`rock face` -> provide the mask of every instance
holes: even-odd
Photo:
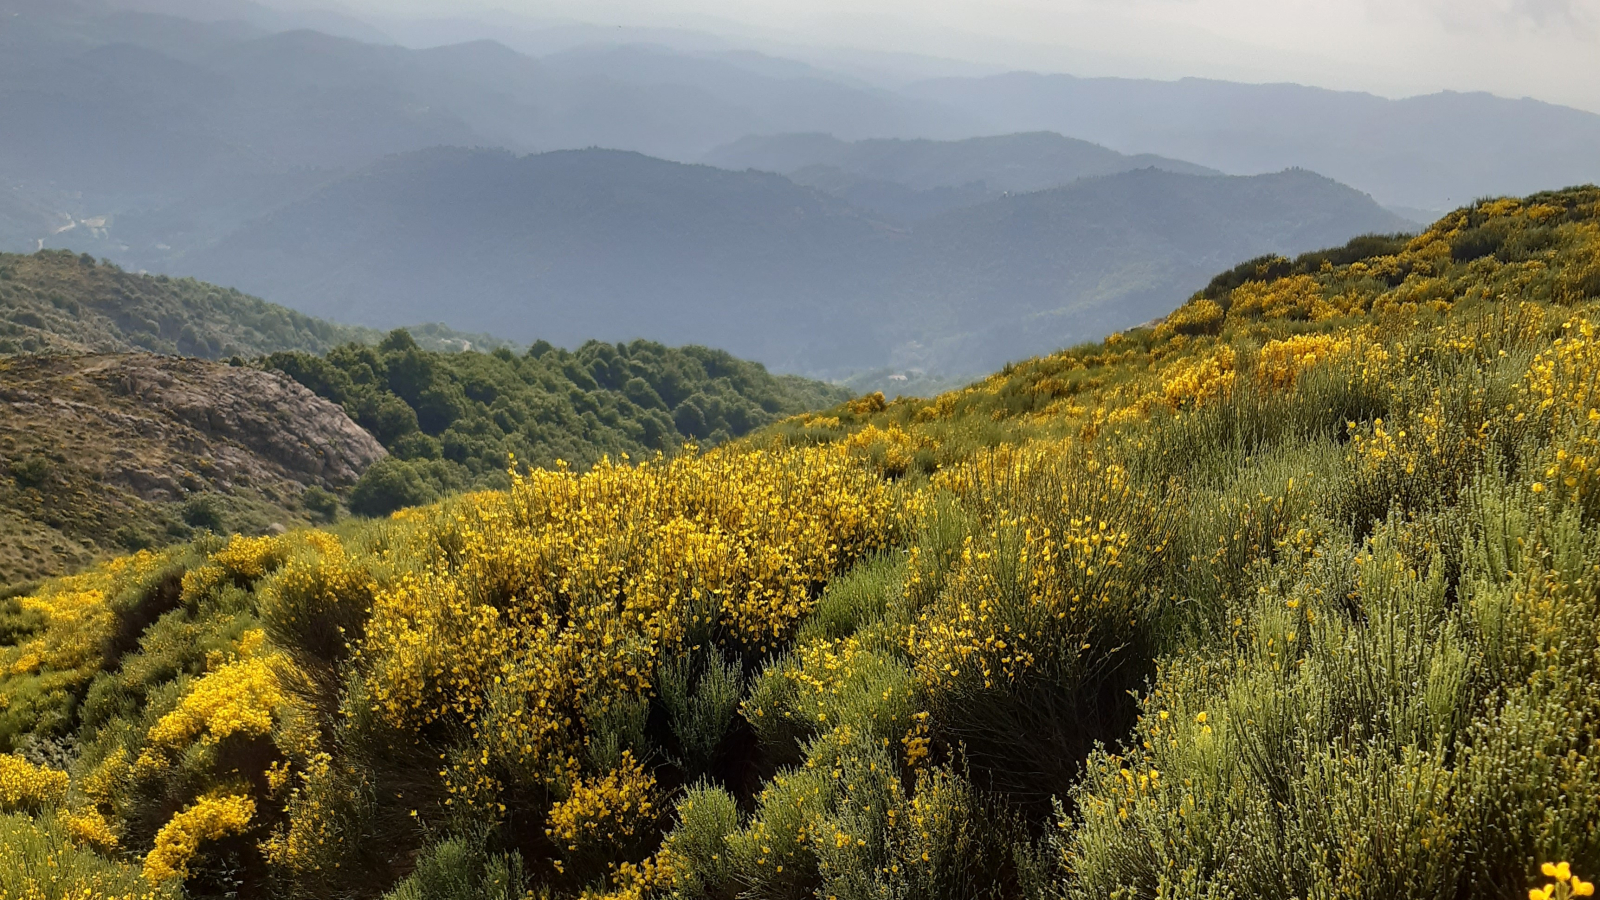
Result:
[[[387,453],[374,437],[354,423],[340,406],[319,397],[281,372],[223,366],[198,360],[147,356],[106,358],[84,371],[84,375],[207,436],[225,456],[236,448],[282,466],[291,477],[334,489],[353,483],[367,467]]]
[[[192,359],[144,355],[0,357],[0,585],[66,572],[98,556],[183,538],[200,528],[263,532],[310,521],[300,497],[312,486],[336,493],[354,483],[368,466],[386,454],[381,445],[348,417],[340,406],[321,398],[283,374]]]

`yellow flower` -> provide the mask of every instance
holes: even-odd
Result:
[[[1594,895],[1595,889],[1594,884],[1574,877],[1571,882],[1571,894],[1575,897],[1585,897]]]

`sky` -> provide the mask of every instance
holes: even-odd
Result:
[[[1257,82],[1286,81],[1397,96],[1445,90],[1483,90],[1510,97],[1526,96],[1600,112],[1600,0],[344,0],[348,7],[370,13],[461,16],[471,10],[500,10],[543,22],[567,21],[707,31],[776,48],[786,44],[917,54],[983,63],[995,68],[1160,78],[1198,76]]]

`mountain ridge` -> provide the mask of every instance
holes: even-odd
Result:
[[[971,372],[1138,323],[1181,301],[1205,272],[1267,252],[1295,252],[1341,242],[1360,232],[1401,230],[1407,224],[1352,189],[1307,173],[1224,178],[1140,170],[1086,180],[1051,191],[1005,197],[923,219],[915,227],[893,224],[777,175],[690,166],[619,151],[565,151],[519,157],[502,151],[449,150],[397,156],[258,221],[217,246],[183,259],[195,273],[293,303],[302,309],[383,327],[449,297],[459,326],[525,340],[541,337],[570,346],[590,337],[715,345],[777,369],[830,377],[889,365]],[[1079,328],[1058,314],[1046,331],[1022,326],[1021,316],[1074,309],[1093,296],[1109,313]],[[969,334],[984,321],[1024,331],[1021,345]],[[1144,267],[1132,286],[1115,282],[1117,270]],[[954,222],[982,227],[964,237]],[[1117,315],[1119,296],[1132,305]],[[1208,219],[1206,230],[1184,223]]]

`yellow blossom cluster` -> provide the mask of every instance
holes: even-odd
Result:
[[[61,819],[63,826],[74,841],[103,850],[115,850],[120,844],[119,838],[111,823],[96,809],[61,813]]]
[[[547,836],[570,852],[586,847],[613,844],[632,838],[649,829],[655,817],[656,783],[628,751],[624,751],[619,767],[599,778],[580,779],[574,784],[568,797],[552,805],[548,815]]]
[[[110,601],[119,591],[143,579],[166,562],[169,555],[142,551],[130,556],[119,558],[88,572],[55,580],[39,593],[21,598],[19,604],[23,611],[39,615],[44,625],[35,636],[13,647],[0,649],[0,670],[18,675],[46,671],[73,681],[85,680],[89,673],[84,669],[97,665],[115,627],[116,615]]]
[[[149,753],[182,748],[198,736],[206,743],[216,743],[236,734],[255,736],[271,732],[274,712],[287,700],[277,672],[283,661],[276,654],[264,656],[250,656],[228,663],[198,679],[176,709],[162,717],[148,732]],[[152,763],[141,757],[137,767],[146,769]],[[258,637],[261,632],[255,631],[249,634]]]
[[[1232,291],[1228,315],[1235,318],[1268,319],[1311,319],[1314,306],[1323,299],[1323,288],[1316,278],[1308,275],[1296,275],[1269,281],[1249,281]]]
[[[1157,336],[1215,334],[1221,330],[1225,317],[1225,311],[1216,301],[1202,297],[1195,301],[1180,307],[1167,317],[1157,329]]]
[[[172,886],[152,885],[143,878],[137,868],[118,861],[108,860],[95,851],[81,846],[70,825],[53,815],[0,815],[0,898],[7,900],[178,900]]]
[[[982,511],[982,525],[967,532],[957,557],[946,560],[929,559],[914,552],[907,588],[914,595],[937,583],[937,595],[928,599],[906,642],[918,674],[927,685],[938,686],[973,676],[985,687],[1017,678],[1041,659],[1072,659],[1095,640],[1101,627],[1138,619],[1150,598],[1145,590],[1145,568],[1166,549],[1171,527],[1162,503],[1140,491],[1120,466],[1091,464],[1080,470],[1062,467],[1047,450],[1008,453],[1002,466],[978,459],[945,483],[964,485],[962,496],[969,510]]]
[[[1290,387],[1302,372],[1321,362],[1349,353],[1352,347],[1352,337],[1320,333],[1315,333],[1271,341],[1264,345],[1258,357],[1257,377],[1260,382],[1280,388]]]
[[[1528,893],[1529,900],[1570,900],[1577,897],[1589,897],[1595,895],[1595,885],[1591,882],[1585,881],[1574,874],[1569,863],[1564,861],[1557,863],[1544,863],[1541,868],[1542,875],[1553,880],[1542,887],[1530,889]]]
[[[931,442],[923,435],[915,435],[896,425],[881,429],[873,423],[850,434],[843,445],[868,460],[885,475],[895,477],[905,474],[912,466],[917,450],[931,446]]]
[[[255,813],[255,802],[246,796],[214,794],[204,797],[173,816],[157,833],[151,850],[145,857],[143,866],[145,878],[157,883],[187,878],[189,863],[204,842],[242,833],[247,829]]]
[[[1217,399],[1232,390],[1236,377],[1236,355],[1232,347],[1222,346],[1206,356],[1182,359],[1173,365],[1164,375],[1161,388],[1161,396],[1165,403],[1174,408],[1189,405],[1200,405]]]
[[[68,773],[35,765],[14,754],[0,755],[0,810],[11,810],[21,808],[52,808],[65,801],[70,782]]]
[[[1535,423],[1553,437],[1556,446],[1542,462],[1540,488],[1557,490],[1579,502],[1596,496],[1596,478],[1600,473],[1600,384],[1596,384],[1595,373],[1600,370],[1600,341],[1595,326],[1586,319],[1575,319],[1564,324],[1562,336],[1534,358],[1524,383],[1528,410]]]

